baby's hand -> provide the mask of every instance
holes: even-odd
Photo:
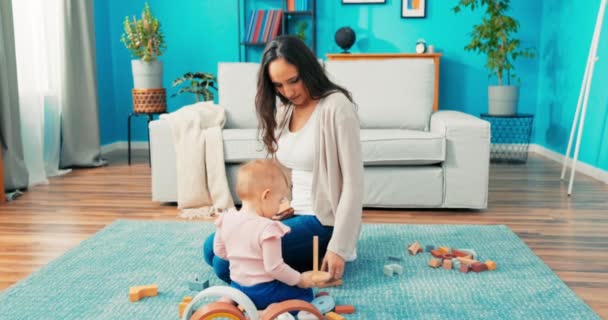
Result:
[[[313,283],[312,276],[313,272],[312,271],[308,271],[301,274],[301,276],[300,280],[297,285],[298,287],[303,288],[310,288],[314,286],[314,281]]]

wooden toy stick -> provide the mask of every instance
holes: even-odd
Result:
[[[313,271],[315,271],[315,272],[319,270],[318,261],[318,236],[313,236]]]

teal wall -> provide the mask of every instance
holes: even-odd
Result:
[[[541,34],[538,100],[536,112],[535,142],[558,153],[565,154],[571,127],[578,101],[582,81],[596,21],[600,0],[589,0],[585,1],[563,1],[557,2],[549,1],[545,3],[542,12],[544,22]],[[587,113],[581,145],[579,159],[584,162],[604,170],[608,170],[608,131],[606,127],[608,111],[608,21],[603,26],[598,49],[599,60],[595,65],[595,70],[590,91]]]
[[[487,85],[495,83],[495,79],[488,79],[484,57],[462,50],[468,42],[472,26],[479,21],[481,13],[465,11],[457,15],[451,10],[456,0],[429,0],[426,19],[405,19],[400,17],[401,1],[389,0],[385,4],[363,5],[343,5],[337,0],[317,0],[317,54],[323,58],[325,54],[340,52],[333,39],[335,31],[342,26],[349,26],[357,32],[357,43],[350,51],[368,53],[389,52],[413,52],[416,39],[423,38],[442,52],[440,92],[440,108],[457,110],[476,115],[487,110]],[[600,0],[574,1],[537,1],[513,0],[511,14],[520,21],[520,37],[524,46],[537,48],[538,57],[532,60],[519,60],[516,64],[522,87],[519,112],[535,113],[534,143],[564,154],[573,117],[597,12]],[[237,12],[237,0],[183,0],[177,1],[149,0],[153,12],[161,21],[168,45],[167,51],[161,58],[165,66],[163,82],[170,94],[176,91],[170,86],[173,79],[188,71],[217,72],[217,63],[221,61],[238,61],[239,51],[237,34],[238,19],[249,14]],[[101,137],[103,144],[126,140],[126,120],[131,108],[132,78],[130,68],[130,55],[120,41],[124,16],[140,14],[145,0],[95,0]],[[584,162],[608,170],[608,149],[602,141],[608,141],[608,132],[605,128],[608,101],[606,92],[607,64],[607,57],[597,63],[589,104],[589,109],[580,158]],[[140,118],[134,121],[134,140],[146,140],[145,120]],[[248,8],[271,8],[281,0],[248,0]],[[169,98],[169,111],[194,100],[191,96]],[[600,42],[599,55],[607,52],[607,22]],[[250,60],[257,60],[262,48],[249,49]]]

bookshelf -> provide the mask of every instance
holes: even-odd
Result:
[[[258,7],[255,5],[261,1],[249,0],[237,0],[238,22],[239,61],[249,62],[248,55],[249,50],[263,50],[267,42],[273,39],[275,35],[294,34],[298,31],[296,21],[305,21],[309,24],[306,30],[306,42],[311,48],[316,55],[316,0],[268,0],[264,3],[272,3],[276,2],[276,7]],[[257,19],[252,14],[253,11],[265,11],[263,16],[266,20],[270,16],[271,18],[270,22],[260,19],[260,25],[257,33],[255,33]],[[273,27],[272,16],[276,22],[277,10],[281,10],[280,23],[280,27],[277,32],[273,32]],[[269,30],[265,35],[261,25],[266,23],[270,23]],[[256,40],[251,39],[254,37],[247,36],[257,35]],[[268,14],[271,10],[276,12],[272,14]]]

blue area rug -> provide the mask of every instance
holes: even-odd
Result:
[[[359,259],[348,265],[343,287],[327,289],[339,304],[353,304],[356,308],[356,314],[347,315],[347,319],[597,319],[600,318],[579,298],[506,226],[448,225],[405,225],[365,224],[363,228],[358,248]],[[50,319],[178,319],[177,306],[184,296],[196,294],[188,289],[187,282],[196,272],[211,280],[211,285],[222,285],[202,259],[201,250],[203,241],[214,229],[214,224],[203,222],[146,222],[119,220],[110,225],[31,276],[0,294],[0,319],[30,319],[43,317]],[[432,269],[427,266],[430,255],[426,253],[415,256],[405,255],[406,245],[417,239],[423,246],[427,244],[475,249],[481,258],[497,261],[498,271],[464,274],[454,270]],[[128,288],[131,286],[158,283],[160,295],[134,303],[128,301]],[[388,278],[382,273],[389,255],[403,255],[404,274]]]

